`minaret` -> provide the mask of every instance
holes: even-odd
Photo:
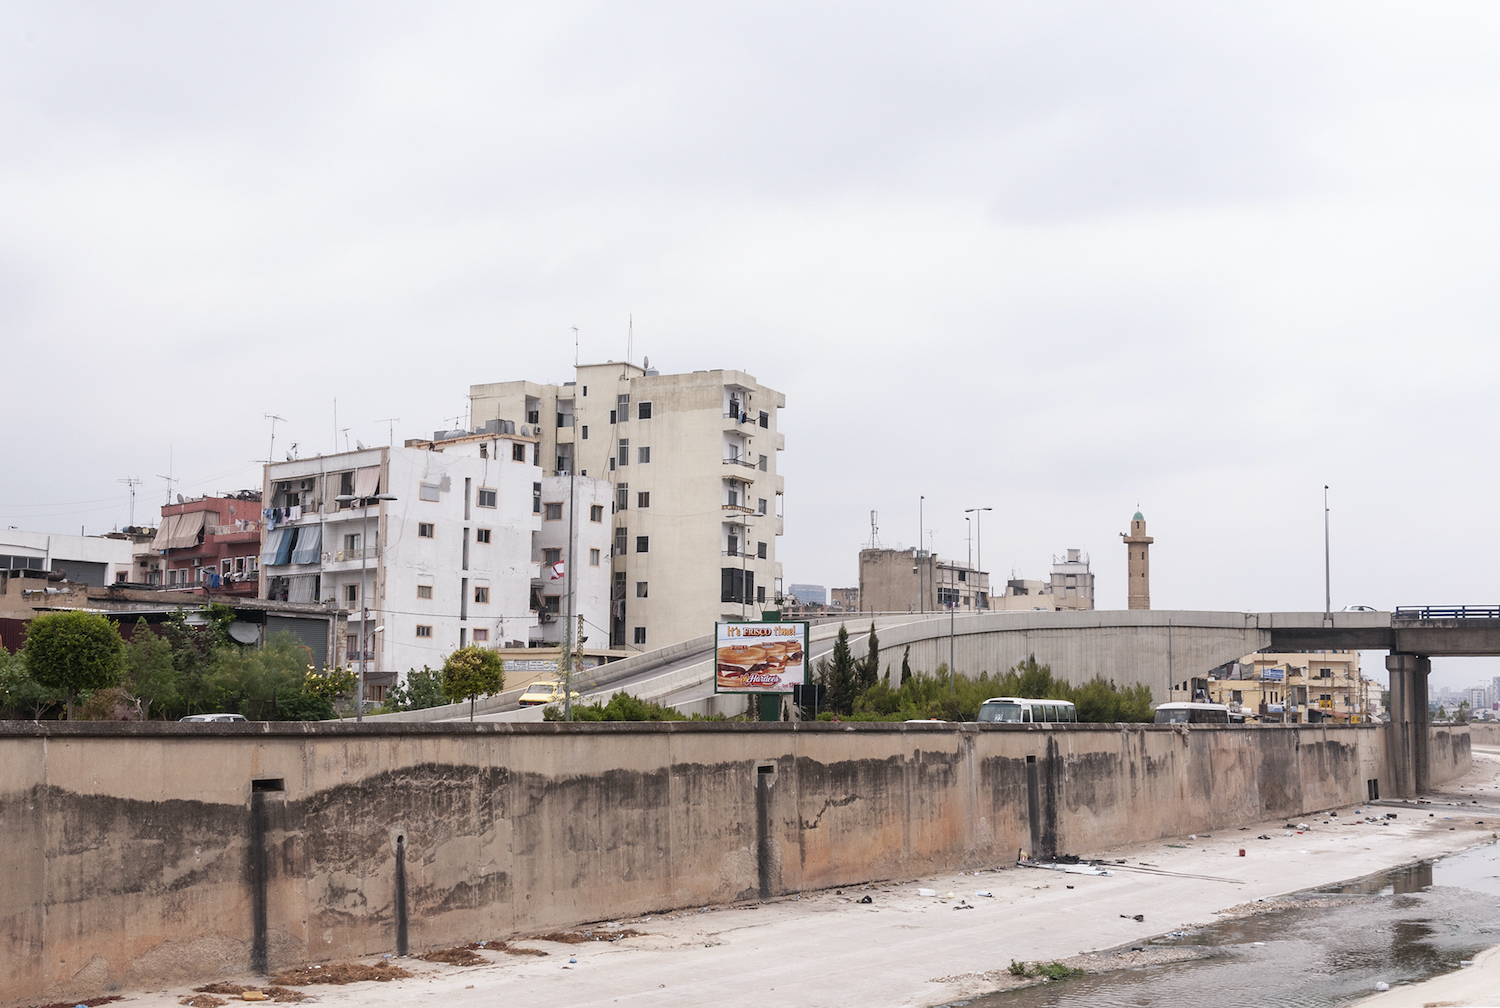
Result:
[[[1146,522],[1141,512],[1137,510],[1132,519],[1130,532],[1121,534],[1128,551],[1128,609],[1150,609],[1149,572],[1149,546],[1154,540],[1146,534]]]

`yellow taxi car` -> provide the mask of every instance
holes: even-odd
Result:
[[[530,685],[516,701],[521,706],[531,706],[562,702],[564,698],[562,683],[558,681],[552,681],[540,680]],[[581,695],[576,691],[572,691],[572,698],[576,703]]]

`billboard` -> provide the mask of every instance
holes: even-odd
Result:
[[[716,660],[715,693],[790,693],[793,685],[804,683],[806,670],[807,622],[730,622],[716,624]]]

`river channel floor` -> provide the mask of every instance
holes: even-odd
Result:
[[[1376,976],[1393,986],[1442,973],[1500,939],[1500,895],[1471,880],[1500,874],[1500,749],[1474,747],[1472,772],[1420,803],[1356,805],[1181,837],[1076,854],[1108,862],[1109,877],[1001,865],[896,882],[884,881],[742,905],[702,908],[608,922],[641,933],[615,942],[512,941],[547,955],[516,955],[480,950],[481,965],[457,967],[403,957],[398,963],[416,975],[403,980],[305,988],[309,1001],[332,1005],[471,1008],[509,1002],[544,1008],[590,1005],[683,1006],[925,1008],[968,1001],[974,1008],[1008,1005],[1120,1004],[1337,1005],[1372,991]],[[1046,985],[1008,972],[1011,963],[1065,963],[1090,974]],[[188,986],[123,993],[122,1008],[178,1006],[193,993]],[[1181,993],[1163,998],[1134,988],[1148,978],[1178,976]],[[1278,982],[1292,963],[1314,978],[1291,985]],[[253,985],[257,977],[204,977]],[[1438,860],[1474,848],[1466,859]],[[473,935],[475,942],[511,936]]]

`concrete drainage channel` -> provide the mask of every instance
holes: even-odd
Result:
[[[1417,862],[1346,883],[1310,890],[1268,903],[1269,909],[1247,904],[1246,915],[1141,942],[1133,947],[1183,956],[1187,961],[1118,969],[951,1003],[972,1008],[1070,1008],[1151,1005],[1155,1008],[1190,1008],[1209,1003],[1228,1008],[1275,1005],[1316,1007],[1345,1005],[1376,992],[1381,981],[1393,987],[1456,970],[1484,949],[1500,943],[1500,844],[1493,843],[1436,860]]]

